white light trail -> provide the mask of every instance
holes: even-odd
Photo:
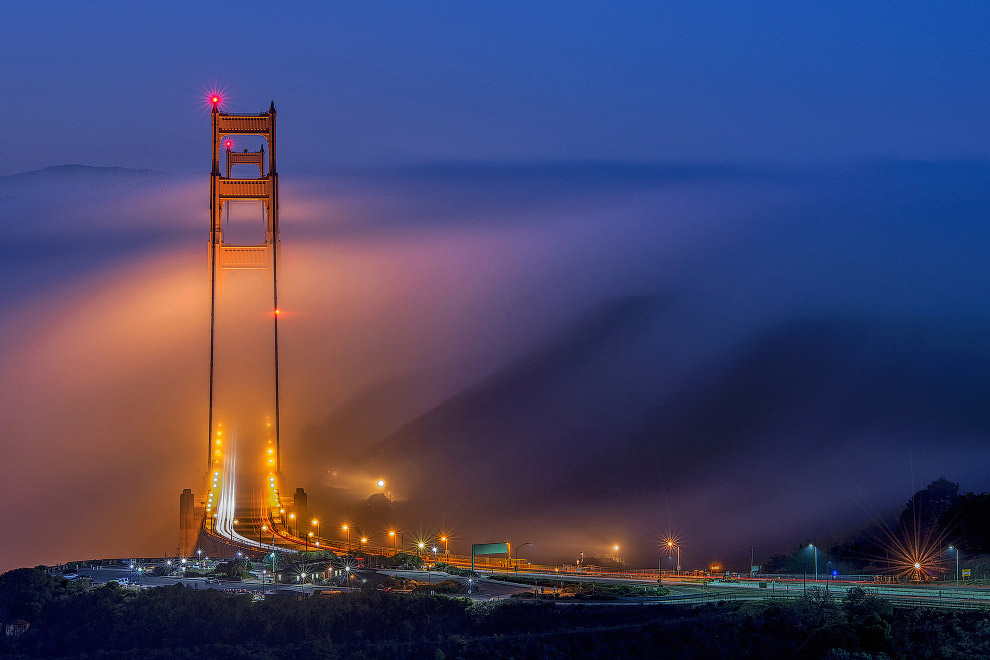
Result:
[[[219,501],[217,505],[215,528],[218,535],[231,540],[249,545],[254,545],[252,540],[239,534],[234,528],[235,506],[235,476],[236,454],[236,443],[231,442],[225,453]]]

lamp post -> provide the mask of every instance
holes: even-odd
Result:
[[[813,544],[809,544],[809,548],[812,548],[814,551],[814,556],[815,578],[816,583],[819,579],[818,568],[817,551],[817,547]]]
[[[309,540],[314,536],[313,532],[308,532],[307,536],[305,538],[305,547],[307,552],[308,552],[309,544]]]
[[[397,553],[397,547],[396,543],[397,543],[396,533],[393,529],[389,531],[389,536],[392,537],[393,543],[393,555],[394,557]]]
[[[518,573],[518,550],[522,547],[527,545],[531,545],[531,542],[527,542],[515,547],[514,552],[514,568],[516,573]]]
[[[314,518],[311,523],[311,524],[316,526],[317,530],[316,535],[318,539],[320,536],[320,522],[319,520]]]
[[[349,542],[349,525],[345,524],[343,526],[342,524],[342,529],[346,534],[346,547],[348,552],[350,551]]]
[[[672,550],[676,547],[677,560],[676,571],[678,575],[681,570],[680,554],[679,553],[680,549],[679,544],[675,544],[674,540],[668,540],[667,543],[668,548]]]
[[[290,515],[289,513],[289,519],[292,524],[293,530],[293,534],[297,536],[298,534],[297,524],[295,522],[296,517],[295,513],[291,513]]]
[[[267,531],[267,525],[262,525],[260,530],[259,533],[259,548],[262,548],[263,540],[262,535],[263,537],[263,532]]]
[[[954,551],[956,556],[956,581],[958,587],[960,583],[959,572],[959,549],[951,545],[947,548]]]
[[[445,549],[445,558],[449,559],[448,538],[444,535],[443,537],[442,535],[440,540],[444,543]]]

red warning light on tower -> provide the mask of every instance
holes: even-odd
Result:
[[[218,111],[220,105],[225,105],[228,100],[228,95],[225,87],[215,83],[213,85],[201,87],[203,101],[206,107],[213,111]]]

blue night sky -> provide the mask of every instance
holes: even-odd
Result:
[[[38,3],[21,3],[5,8],[2,35],[5,63],[0,78],[5,99],[4,174],[65,162],[196,171],[189,155],[202,147],[203,135],[187,128],[200,121],[202,91],[216,82],[227,88],[231,111],[262,111],[274,97],[280,110],[306,119],[285,124],[280,138],[293,155],[289,170],[324,171],[331,168],[444,160],[624,160],[805,162],[864,158],[923,159],[983,159],[990,148],[990,6],[985,2],[840,2],[820,3],[658,2],[562,3],[558,2],[361,2],[291,3],[292,10],[269,3]]]

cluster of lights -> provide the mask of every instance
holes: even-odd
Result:
[[[208,498],[206,509],[208,513],[214,508],[214,497],[218,487],[218,482],[220,475],[219,471],[214,471],[212,477],[212,481],[211,488],[209,493]]]
[[[284,515],[284,509],[281,504],[279,491],[274,470],[275,462],[275,451],[273,439],[271,436],[271,423],[270,419],[265,423],[268,430],[268,446],[264,457],[269,468],[268,478],[269,476],[268,488],[270,492],[270,507],[274,510],[278,510]]]

